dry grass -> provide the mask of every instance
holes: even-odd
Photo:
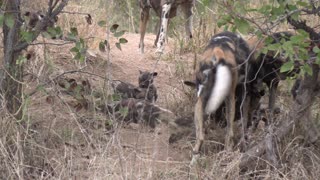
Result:
[[[160,98],[158,104],[172,111],[179,117],[192,116],[193,91],[183,85],[182,81],[191,78],[195,53],[200,54],[208,39],[217,29],[213,22],[218,18],[213,7],[201,15],[201,7],[195,10],[195,24],[199,27],[195,31],[194,43],[189,44],[185,43],[183,37],[183,24],[181,19],[177,18],[172,22],[171,37],[165,54],[158,63],[152,47],[155,36],[148,34],[146,38],[147,53],[143,55],[138,54],[138,35],[131,33],[136,31],[138,26],[138,16],[135,1],[111,1],[109,5],[104,1],[79,0],[69,4],[65,11],[90,13],[94,20],[93,26],[85,23],[84,15],[65,13],[59,17],[59,24],[66,33],[72,27],[78,26],[79,34],[87,39],[92,54],[88,54],[85,62],[80,63],[72,59],[73,55],[68,51],[73,45],[56,46],[52,45],[45,45],[30,46],[29,51],[33,51],[35,55],[25,66],[25,81],[24,88],[25,94],[23,110],[24,116],[22,120],[17,120],[10,116],[3,108],[0,112],[0,179],[317,179],[320,174],[320,142],[306,145],[301,134],[302,130],[297,128],[285,139],[277,144],[277,151],[280,161],[280,167],[274,167],[268,162],[262,159],[251,165],[254,168],[250,171],[244,171],[239,168],[240,159],[242,154],[238,151],[230,152],[223,151],[224,128],[216,127],[208,131],[202,158],[198,165],[190,168],[189,163],[191,155],[191,149],[194,142],[193,123],[187,129],[174,129],[164,124],[159,125],[156,129],[152,129],[134,124],[126,125],[111,115],[100,112],[97,108],[103,102],[110,102],[108,81],[104,78],[110,72],[110,77],[135,83],[138,75],[138,69],[149,70],[154,68],[159,74],[155,82],[159,90]],[[130,42],[123,46],[123,52],[116,49],[113,43],[115,39],[110,35],[111,50],[110,54],[98,52],[98,42],[107,38],[104,28],[99,27],[96,23],[105,18],[108,25],[118,22],[122,28],[131,31],[124,36]],[[88,79],[91,86],[91,91],[84,95],[90,104],[88,108],[76,108],[80,101],[51,80],[59,80],[72,77],[79,82],[84,79]],[[283,113],[277,121],[286,118],[290,101],[285,89],[282,92],[279,105]],[[168,140],[171,133],[181,131],[185,133],[175,144],[169,144]],[[44,1],[26,1],[27,9],[45,7]],[[252,135],[252,143],[264,137],[266,133],[263,128]],[[114,13],[135,6],[129,13],[122,16]],[[38,42],[57,42],[39,37]],[[316,103],[314,113],[315,118],[319,116]],[[64,72],[75,70],[79,73],[69,73],[59,76]],[[315,124],[320,125],[319,120]]]

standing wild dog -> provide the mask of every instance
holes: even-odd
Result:
[[[243,86],[243,90],[254,90],[253,84],[245,83],[243,82],[250,73],[249,60],[249,47],[246,42],[239,36],[230,32],[222,32],[212,37],[212,38],[203,55],[203,59],[197,63],[195,78],[195,82],[185,81],[185,84],[191,86],[196,87],[197,91],[197,101],[195,105],[194,119],[196,130],[196,142],[193,151],[194,155],[192,161],[194,163],[204,140],[204,126],[203,128],[204,119],[209,115],[216,112],[223,102],[225,101],[227,118],[227,133],[225,141],[226,150],[232,150],[233,146],[233,138],[234,134],[233,129],[235,116],[236,98],[235,100],[237,84]],[[243,120],[248,119],[248,114],[250,102],[250,91],[243,91],[244,93]],[[243,127],[247,125],[244,122]]]
[[[280,53],[273,51],[268,51],[266,54],[262,53],[259,54],[259,51],[264,47],[264,43],[265,39],[259,41],[258,39],[253,38],[247,41],[251,47],[252,51],[256,51],[255,55],[256,59],[252,64],[252,68],[256,75],[249,81],[257,81],[257,83],[264,83],[268,86],[269,90],[269,99],[268,108],[272,114],[273,110],[274,112],[274,107],[276,95],[277,88],[280,80],[284,80],[288,77],[293,75],[299,72],[298,64],[295,62],[295,69],[289,72],[280,73],[280,69],[283,64],[288,61],[284,57],[284,53]],[[277,43],[281,41],[288,41],[293,34],[294,33],[288,32],[277,32],[269,36],[272,44]]]
[[[147,24],[149,18],[150,8],[154,9],[158,17],[160,17],[160,27],[157,31],[157,36],[154,44],[157,48],[157,52],[163,52],[163,45],[166,37],[168,24],[169,23],[169,19],[175,17],[177,13],[178,6],[181,7],[186,19],[185,27],[186,31],[187,38],[192,38],[192,8],[195,4],[195,0],[139,0],[139,4],[141,9],[140,16],[140,42],[139,44],[140,52],[144,54],[144,38],[146,30]]]

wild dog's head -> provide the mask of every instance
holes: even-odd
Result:
[[[29,31],[30,30],[31,30],[36,27],[37,23],[41,21],[44,17],[44,15],[40,12],[42,11],[32,12],[28,11],[24,13],[25,19],[24,17],[25,21],[25,25]]]
[[[37,25],[40,22],[45,18],[44,14],[40,11],[34,12],[36,11],[28,11],[24,13],[24,16],[25,26],[27,30],[34,30],[34,29]],[[53,19],[49,19],[47,26],[40,30],[45,31],[47,30],[47,27],[54,27],[58,20],[58,16],[55,16]]]
[[[156,72],[151,72],[153,73],[146,71],[141,71],[139,70],[140,73],[139,78],[139,87],[142,88],[148,88],[149,86],[149,85],[153,84],[153,80],[155,76],[156,77],[158,73]]]
[[[216,67],[213,63],[214,62],[206,62],[203,61],[199,62],[195,76],[195,80],[191,81],[184,81],[184,84],[191,87],[196,89],[197,98],[198,97],[199,97],[203,100],[201,101],[205,101],[208,99],[211,92],[211,90],[214,85],[215,81]]]

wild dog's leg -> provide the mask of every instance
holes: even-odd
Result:
[[[234,128],[235,110],[235,94],[237,81],[237,77],[236,74],[238,73],[232,73],[234,74],[233,77],[232,85],[231,89],[230,94],[227,100],[227,133],[225,141],[225,147],[227,151],[232,151],[234,144],[233,140],[234,134]]]
[[[160,19],[157,23],[155,29],[154,28],[156,35],[156,40],[154,42],[154,47],[157,47],[157,44],[159,37],[160,32],[161,16]]]
[[[277,91],[277,86],[278,88],[279,80],[278,82],[275,78],[269,85],[269,103],[268,107],[270,112],[273,113],[275,102],[276,95]]]
[[[164,43],[167,33],[167,28],[169,17],[170,10],[172,5],[171,3],[167,2],[162,6],[161,21],[160,32],[159,37],[159,41],[157,43],[157,48],[156,52],[161,53],[163,53],[164,47]]]
[[[192,27],[193,13],[192,11],[193,3],[186,3],[181,5],[182,9],[182,11],[184,12],[185,20],[186,18],[185,27],[186,32],[187,40],[191,38],[192,38]]]
[[[146,8],[148,7],[144,8],[141,8],[140,17],[140,41],[139,46],[141,54],[142,53],[144,53],[144,38],[146,30],[147,23],[149,18],[149,14],[150,8]]]
[[[199,157],[199,152],[201,147],[204,140],[203,122],[204,121],[203,104],[201,98],[200,100],[200,97],[195,106],[195,114],[194,118],[196,130],[196,141],[195,145],[193,149],[193,155],[192,159],[191,164],[192,165],[196,162]]]
[[[160,24],[158,28],[156,39],[154,43],[154,47],[157,47],[157,44],[159,39],[161,24],[162,20],[160,17],[160,23],[158,24]]]
[[[160,30],[161,29],[159,29],[157,34],[155,42],[154,41],[154,46],[157,47],[157,44],[159,40]],[[168,29],[170,22],[170,18],[168,20],[167,27]],[[169,42],[168,41],[168,40],[167,35],[165,41]],[[161,19],[160,22],[161,24]],[[160,26],[159,28],[161,28]]]
[[[250,117],[249,118],[249,113],[251,113],[251,109],[250,105],[251,97],[250,95],[245,95],[246,93],[244,95],[244,99],[245,97],[241,111],[243,116],[241,117],[242,127],[242,135],[240,143],[240,149],[244,151],[246,150],[246,141],[247,129],[248,121]]]

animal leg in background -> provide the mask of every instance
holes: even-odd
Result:
[[[268,107],[271,113],[273,113],[274,109],[275,102],[277,91],[277,89],[279,82],[277,79],[274,79],[272,82],[268,83],[269,91],[269,103]]]
[[[225,144],[227,151],[232,151],[232,149],[234,145],[233,139],[234,135],[234,128],[235,110],[235,94],[237,82],[237,72],[233,72],[232,74],[233,78],[232,79],[233,83],[231,85],[231,90],[228,97],[226,102],[227,118],[227,134],[225,140]]]
[[[144,53],[144,38],[146,30],[147,23],[149,18],[150,8],[148,7],[143,7],[145,8],[141,8],[140,17],[140,44],[139,42],[140,53]]]
[[[193,2],[189,3],[186,3],[181,5],[182,9],[183,12],[186,20],[185,24],[185,28],[186,32],[187,40],[192,38],[192,22],[193,18],[192,14],[193,16],[192,10],[193,4],[194,6]]]
[[[156,52],[159,53],[163,53],[164,47],[164,43],[167,33],[168,22],[170,13],[170,11],[172,4],[170,3],[166,3],[162,6],[161,21],[159,36],[159,39],[157,43],[157,48]]]

